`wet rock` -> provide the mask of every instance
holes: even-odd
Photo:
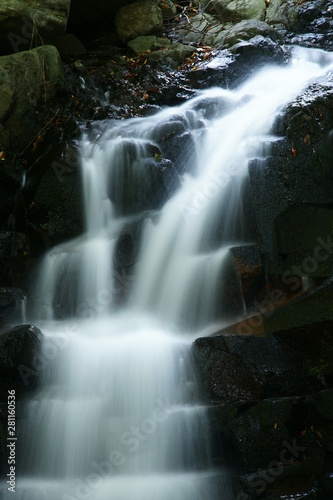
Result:
[[[195,164],[195,152],[196,152],[194,139],[190,131],[187,130],[183,122],[179,120],[172,120],[163,122],[157,125],[152,132],[152,138],[159,146],[163,157],[172,161],[178,173],[181,174],[192,171]]]
[[[123,139],[117,145],[115,154],[118,158],[122,158],[122,161],[118,161],[112,170],[112,179],[118,179],[118,183],[110,181],[108,192],[111,200],[115,208],[119,214],[131,214],[143,211],[159,209],[167,199],[169,195],[168,189],[173,187],[172,179],[178,179],[172,163],[169,159],[164,158],[159,148],[152,144],[144,145],[141,146],[128,139]]]
[[[42,229],[42,236],[46,247],[55,245],[81,234],[84,226],[84,220],[81,179],[80,156],[75,142],[71,141],[64,146],[61,144],[39,158],[38,163],[27,178],[27,184],[23,194],[27,199],[33,199],[33,205],[29,213],[29,221]]]
[[[118,304],[124,304],[130,291],[131,285],[134,279],[135,265],[138,261],[141,245],[141,239],[144,228],[150,217],[143,217],[139,216],[122,231],[117,240],[113,254],[114,278],[113,286],[115,303]]]
[[[312,432],[327,452],[332,453],[333,451],[333,388],[311,395],[306,399],[309,406],[309,419],[317,424],[312,427]]]
[[[252,75],[260,68],[268,64],[286,64],[288,55],[284,48],[279,41],[274,41],[269,37],[258,35],[246,40],[239,41],[230,47],[222,50],[216,50],[211,58],[207,61],[199,62],[192,71],[188,72],[186,76],[192,88],[208,88],[214,86],[218,86],[234,88],[244,82],[248,77]],[[223,45],[226,38],[225,34],[218,45]],[[232,43],[240,38],[236,37],[229,40]],[[277,35],[277,31],[273,34]]]
[[[0,57],[0,93],[3,97],[0,130],[0,141],[3,147],[18,147],[21,151],[26,147],[43,125],[44,112],[48,111],[47,107],[58,93],[64,89],[65,83],[64,70],[58,52],[54,46],[44,46],[27,52],[23,52],[8,56]]]
[[[277,460],[270,461],[271,468],[261,469],[257,472],[248,474],[242,474],[234,483],[238,482],[239,486],[237,492],[239,499],[256,499],[264,498],[268,500],[276,500],[300,498],[309,498],[319,500],[328,498],[326,489],[323,489],[319,484],[320,473],[322,468],[322,462],[320,458],[306,461],[291,463],[287,459],[284,463]]]
[[[242,21],[233,26],[224,37],[222,43],[223,48],[229,48],[234,58],[233,62],[229,65],[227,75],[228,79],[232,85],[238,84],[247,77],[259,68],[270,63],[286,63],[286,54],[285,50],[281,44],[283,40],[280,34],[266,23],[259,21],[250,20],[248,21]]]
[[[236,357],[229,353],[226,348],[223,349],[224,339],[215,337],[217,338],[199,339],[195,341],[195,346],[194,353],[199,365],[204,383],[205,393],[210,400],[215,403],[222,401],[228,403],[232,401],[243,400],[257,401],[260,396],[261,377],[258,378],[255,374],[251,374],[245,364]]]
[[[330,207],[324,206],[317,206],[310,204],[296,203],[288,208],[276,218],[276,234],[279,253],[284,255],[295,254],[302,248],[310,254],[318,244],[318,238],[325,237],[330,234],[332,225],[333,211]],[[324,276],[330,273],[332,266],[332,259],[329,258],[322,261],[321,269]],[[311,257],[306,266],[310,276],[312,271],[316,272],[315,268],[316,264],[311,262]]]
[[[230,85],[231,81],[229,77],[229,70],[231,66],[235,61],[235,57],[230,50],[222,50],[216,52],[212,58],[208,61],[204,61],[198,64],[195,69],[187,73],[186,76],[192,88],[209,88],[213,86],[220,86],[224,87]]]
[[[143,1],[134,2],[119,9],[115,19],[115,24],[117,33],[122,42],[126,42],[134,39],[139,36],[148,35],[161,30],[163,25],[163,18],[161,9],[158,1],[148,0],[147,2]]]
[[[26,371],[30,371],[30,376],[34,368],[34,363],[36,356],[40,353],[43,338],[43,334],[36,326],[30,325],[20,325],[4,331],[0,332],[0,372],[5,379],[11,381],[16,384],[27,386],[24,375]]]
[[[233,110],[235,105],[234,100],[226,96],[216,96],[212,97],[210,96],[206,96],[197,101],[193,103],[192,109],[203,118],[209,120],[220,118],[228,113]]]
[[[0,320],[1,324],[19,323],[23,319],[24,311],[24,302],[25,298],[22,290],[13,288],[5,288],[1,287],[0,290]]]
[[[224,258],[219,273],[216,295],[216,320],[226,320],[237,315],[241,314],[244,309],[244,302],[241,288],[241,282],[236,270],[234,259],[230,251],[228,252]]]
[[[138,226],[136,223],[135,225],[122,232],[118,238],[116,246],[114,255],[114,259],[115,269],[119,270],[126,267],[133,266],[137,261],[139,246],[136,239],[133,234],[133,229],[136,233],[138,230]]]
[[[22,405],[19,400],[25,396],[27,392],[35,389],[38,381],[38,372],[35,365],[37,359],[41,352],[43,338],[43,334],[36,326],[30,325],[21,325],[8,329],[1,329],[0,334],[0,374],[1,378],[0,389],[0,395],[2,403],[0,403],[0,471],[8,474],[8,469],[4,466],[7,465],[8,451],[7,445],[8,431],[8,391],[15,392],[15,417],[17,429],[19,428],[22,415]]]
[[[8,0],[0,5],[0,28],[1,54],[28,50],[32,46],[51,43],[58,37],[65,33],[69,14],[70,0],[49,0],[42,5],[37,6],[35,1],[31,0]]]
[[[265,265],[270,272],[282,274],[283,281],[294,283],[292,275],[298,274],[298,280],[303,276],[324,277],[330,275],[333,261],[330,244],[331,234],[331,211],[333,182],[331,161],[333,149],[333,137],[331,127],[333,112],[333,78],[329,76],[310,87],[298,98],[288,106],[277,120],[273,130],[282,137],[272,145],[271,154],[266,160],[254,162],[249,166],[251,195],[261,241],[261,250],[265,257]]]
[[[330,4],[324,0],[309,0],[297,3],[289,0],[271,0],[267,12],[266,22],[274,26],[282,25],[289,31],[288,40],[295,44],[299,44],[311,47],[318,47],[330,49],[333,43],[332,26],[333,23]]]
[[[255,396],[260,399],[270,397],[279,397],[308,394],[309,390],[313,392],[333,387],[333,350],[332,345],[333,330],[332,321],[321,321],[298,327],[281,329],[272,337],[259,338],[252,336],[233,335],[229,327],[211,337],[199,339],[195,342],[194,351],[200,370],[207,397],[215,403],[229,401],[234,401],[238,399],[255,400]],[[237,384],[233,383],[233,373],[224,362],[224,358],[228,359],[233,358],[233,366],[237,367]],[[239,393],[246,394],[250,378],[255,381],[252,391],[247,397],[238,398],[235,394]]]
[[[236,272],[241,283],[243,299],[248,307],[257,296],[259,292],[263,287],[265,283],[264,269],[259,250],[258,245],[249,245],[245,246],[240,246],[231,248],[230,251],[234,257]]]
[[[309,440],[305,439],[299,439],[297,447],[292,457],[289,447],[292,448],[293,443],[296,439],[296,435],[301,432],[304,425],[302,403],[296,398],[284,398],[276,400],[264,400],[257,405],[251,408],[238,418],[235,423],[231,424],[231,431],[234,435],[239,454],[244,466],[248,469],[254,471],[260,467],[269,468],[269,464],[274,460],[282,462],[282,458],[288,457],[290,461],[298,460],[300,462],[310,460],[322,455],[320,448],[315,439],[311,436]]]
[[[254,65],[257,71],[260,67],[269,63],[273,64],[286,62],[286,54],[284,48],[277,43],[268,38],[258,35],[246,42],[239,42],[231,47],[231,52],[235,54],[237,58],[237,67],[235,64],[235,68],[231,68],[231,72],[233,73],[233,79],[237,79],[237,74],[239,74],[239,79],[244,72],[246,67],[251,72],[251,66]]]
[[[194,345],[194,356],[198,366],[204,400],[216,404],[208,408],[212,440],[212,456],[215,463],[230,468],[235,494],[247,498],[260,498],[265,491],[265,498],[278,498],[293,491],[317,492],[320,498],[327,498],[319,494],[329,491],[329,478],[323,474],[329,467],[333,433],[332,394],[332,321],[280,332],[276,338],[254,339],[232,335],[197,339]],[[309,473],[312,479],[308,481]]]
[[[212,407],[209,412],[215,443],[214,453],[216,462],[227,462],[230,467],[243,472],[251,472],[255,474],[252,481],[263,478],[262,472],[279,469],[279,477],[307,475],[311,471],[319,476],[323,468],[325,454],[311,429],[312,423],[308,416],[307,409],[309,404],[306,398],[291,397],[279,399],[266,399],[254,405],[238,402]]]
[[[282,308],[274,311],[271,315],[264,318],[264,326],[267,332],[272,332],[276,335],[286,344],[299,353],[304,358],[303,365],[304,377],[309,387],[313,387],[313,390],[322,389],[332,386],[332,382],[333,366],[332,361],[332,320],[326,317],[331,315],[329,312],[325,314],[325,307],[327,308],[331,300],[330,294],[332,293],[331,286],[329,290],[321,289],[316,293],[310,294],[302,300],[298,299],[291,302]],[[323,301],[322,310],[318,304],[319,301]],[[300,318],[303,312],[304,318]]]
[[[306,27],[307,23],[312,21],[317,18],[319,18],[327,6],[327,2],[320,0],[314,1],[310,0],[300,3],[296,3],[289,0],[271,0],[268,8],[266,21],[270,24],[274,24],[281,23],[291,30],[298,32]]]
[[[223,213],[225,217],[212,217],[211,226],[206,228],[205,237],[201,243],[200,250],[205,251],[209,251],[220,248],[226,245],[234,245],[234,241],[256,241],[256,228],[250,196],[248,179],[245,176],[240,182],[236,174],[237,166],[231,164],[228,169],[226,176],[212,176],[209,182],[205,183],[197,190],[193,202],[188,211],[189,215],[197,213],[204,206],[208,205],[210,200],[216,196],[216,187],[223,190],[216,202],[216,213]],[[230,196],[241,201],[231,206],[229,202]],[[234,261],[232,265],[237,275],[241,279]],[[232,219],[232,224],[227,223]],[[224,193],[228,193],[227,197]],[[250,253],[248,255],[250,259]]]
[[[229,336],[217,336],[196,340],[194,352],[199,364],[207,395],[215,403],[242,400],[257,401],[266,397],[273,396],[280,397],[307,393],[308,385],[301,376],[302,370],[302,359],[300,353],[286,350],[285,346],[282,341],[275,338],[264,339],[252,337],[245,338],[235,335]]]

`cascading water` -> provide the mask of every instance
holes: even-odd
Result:
[[[263,154],[267,143],[275,139],[269,133],[276,114],[312,80],[333,69],[333,57],[320,51],[298,50],[288,67],[266,68],[235,91],[213,89],[174,109],[167,109],[152,117],[103,124],[104,130],[82,140],[82,164],[87,224],[84,236],[53,249],[44,259],[33,320],[45,332],[44,357],[47,361],[40,370],[41,384],[39,391],[24,406],[25,423],[19,437],[21,460],[16,497],[20,500],[110,500],[232,500],[234,496],[222,471],[215,471],[211,464],[209,429],[205,408],[201,406],[191,354],[191,343],[200,330],[228,314],[223,291],[224,274],[230,246],[249,243],[251,237],[246,228],[242,195],[246,186],[248,160]],[[140,256],[133,277],[121,284],[128,290],[126,303],[120,307],[114,255],[120,238],[133,224],[142,228]],[[182,172],[180,185],[170,162],[163,162],[155,141],[157,128],[161,123],[180,124],[197,144],[185,159],[180,153],[177,163]],[[219,238],[213,239],[218,227]]]

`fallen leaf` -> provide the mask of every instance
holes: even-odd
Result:
[[[292,154],[295,158],[296,156],[296,150],[294,146],[292,146],[291,149]]]
[[[43,137],[40,133],[37,137],[36,141],[33,144],[33,150],[34,150],[38,147],[39,143],[43,141]]]

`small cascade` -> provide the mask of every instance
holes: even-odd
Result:
[[[39,389],[24,405],[24,425],[18,430],[21,454],[16,499],[21,500],[166,500],[234,500],[226,472],[213,468],[210,430],[206,408],[202,406],[191,346],[196,336],[218,320],[244,310],[240,289],[235,288],[231,299],[228,281],[230,247],[251,243],[252,234],[248,226],[246,194],[248,185],[247,169],[249,160],[264,155],[273,140],[270,130],[277,113],[307,85],[333,68],[333,57],[320,51],[300,50],[288,66],[265,68],[235,91],[212,89],[176,108],[164,110],[152,117],[96,124],[93,134],[82,138],[82,178],[85,200],[86,230],[83,236],[52,249],[42,263],[32,319],[45,333],[45,357],[48,361],[41,371]],[[131,283],[127,285],[124,303],[121,307],[116,296],[117,251],[121,238],[129,234],[133,224],[142,229],[136,243],[140,249]],[[47,353],[48,341],[64,346],[53,356]]]
[[[247,182],[248,164],[251,159],[260,158],[276,138],[270,134],[277,113],[302,91],[305,85],[326,72],[332,67],[332,58],[321,51],[309,51],[300,49],[289,66],[264,69],[238,89],[233,91],[214,89],[204,92],[204,107],[201,102],[201,97],[183,105],[184,113],[198,109],[203,119],[213,101],[217,118],[206,122],[205,139],[198,158],[198,175],[184,177],[182,189],[164,206],[159,223],[148,228],[144,239],[145,243],[138,267],[138,277],[135,283],[133,303],[137,306],[165,315],[183,324],[186,329],[189,314],[194,315],[194,324],[200,328],[214,321],[221,312],[225,315],[223,304],[219,303],[217,291],[221,289],[225,265],[223,257],[227,258],[230,247],[251,243],[251,235],[247,230],[248,216],[242,195]],[[207,259],[201,255],[202,248],[215,232],[219,232],[219,243],[208,259],[210,271],[206,272]]]

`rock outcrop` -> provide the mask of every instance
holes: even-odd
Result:
[[[250,168],[251,193],[261,240],[261,250],[265,256],[267,269],[271,272],[286,273],[286,279],[291,279],[291,275],[322,277],[330,276],[333,262],[331,249],[329,245],[331,241],[333,213],[331,208],[333,188],[332,167],[333,143],[332,127],[333,111],[333,80],[330,76],[312,85],[283,111],[274,126],[274,130],[282,138],[272,144],[271,153],[266,160],[253,162]]]
[[[163,24],[163,19],[162,10],[159,4],[159,1],[151,0],[145,1],[140,0],[132,3],[127,6],[120,8],[116,15],[115,22],[116,30],[119,37],[122,42],[126,42],[134,39],[139,36],[154,34],[161,31]]]
[[[37,45],[51,43],[65,33],[68,19],[71,1],[69,0],[48,0],[37,6],[35,0],[9,0],[0,4],[0,51],[3,53],[21,52]]]
[[[45,118],[49,112],[49,107],[53,106],[56,95],[64,89],[65,79],[64,69],[57,50],[54,46],[44,46],[35,49],[7,56],[0,57],[0,143],[2,148],[17,148],[22,151],[34,138],[39,127],[43,127]]]

